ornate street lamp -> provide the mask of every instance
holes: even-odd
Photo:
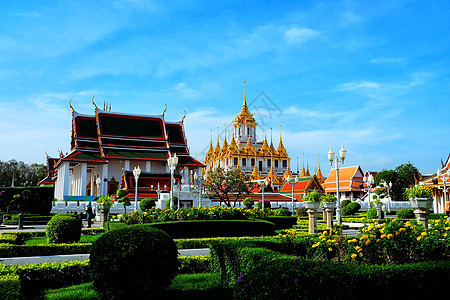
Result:
[[[138,180],[141,173],[141,170],[139,166],[138,166],[134,168],[133,173],[135,180],[135,211],[138,211],[137,201],[138,187]]]
[[[291,186],[292,188],[292,212],[293,216],[295,214],[294,199],[294,187],[295,185],[298,181],[298,177],[294,178],[287,177],[286,180]]]
[[[265,207],[264,194],[265,187],[268,185],[268,181],[267,178],[263,180],[262,183],[262,208],[264,211]]]
[[[171,176],[171,194],[170,192],[171,198],[170,207],[173,208],[173,188],[174,176],[174,172],[178,163],[178,158],[175,153],[173,157],[171,155],[167,160],[167,162],[170,170]]]
[[[100,186],[102,181],[100,177],[97,177],[96,181],[97,189],[97,196],[101,196],[100,190]]]
[[[337,192],[336,190],[337,198],[337,203],[336,218],[338,223],[340,224],[341,222],[341,203],[339,191],[339,165],[344,163],[344,161],[346,157],[346,152],[348,152],[344,149],[344,145],[339,151],[340,160],[336,157],[335,159],[335,153],[333,152],[331,147],[330,146],[330,151],[328,153],[328,158],[330,162],[331,166],[334,163],[336,171],[336,184]]]
[[[195,172],[194,175],[194,179],[197,184],[199,187],[199,207],[203,206],[202,205],[201,200],[202,202],[202,181],[203,181],[201,177],[198,176],[197,172]]]

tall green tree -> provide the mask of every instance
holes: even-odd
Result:
[[[388,170],[384,169],[376,175],[374,179],[375,185],[379,186],[381,181],[385,181],[388,185],[392,181],[392,187],[390,190],[390,195],[393,201],[397,201],[408,200],[404,198],[404,193],[405,189],[410,187],[418,182],[420,178],[420,174],[417,168],[409,162],[406,164],[402,164],[398,166],[393,170]]]
[[[245,174],[239,169],[235,168],[228,170],[219,167],[214,170],[209,171],[207,175],[207,179],[204,185],[205,189],[210,197],[218,197],[221,203],[223,202],[226,206],[231,207],[232,203],[234,208],[238,199],[243,195],[248,195],[250,192],[250,188]]]
[[[12,160],[8,161],[0,161],[0,186],[7,187],[11,186],[14,178],[14,186],[36,186],[38,182],[46,176],[46,165],[42,164],[32,163],[34,164],[27,164],[21,161]]]

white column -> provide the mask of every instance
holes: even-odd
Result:
[[[124,168],[126,171],[130,171],[130,161],[129,160],[125,160],[124,163]]]
[[[151,162],[150,161],[146,161],[145,170],[145,172],[151,172]]]
[[[58,173],[61,171],[62,173],[62,197],[71,195],[70,194],[70,176],[69,171],[70,173],[69,167],[70,167],[68,162],[64,162],[62,165],[61,169]],[[63,200],[63,199],[64,198],[60,199]]]
[[[87,177],[87,163],[81,163],[80,174],[80,196],[86,196]]]
[[[90,192],[90,196],[94,196],[94,192],[93,194],[95,182],[94,180],[93,169],[90,176],[90,184],[91,188]]]

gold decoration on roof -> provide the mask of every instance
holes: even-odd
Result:
[[[214,149],[212,143],[212,129],[211,132],[211,136],[209,148],[207,153],[205,157],[205,161],[203,162],[207,163],[213,160],[214,158]]]
[[[228,148],[227,138],[226,133],[226,123],[225,126],[225,136],[223,145],[221,151],[221,157],[223,157],[227,154]]]
[[[215,146],[214,156],[214,160],[220,160],[221,158],[221,149],[219,139],[219,134],[218,132],[216,147]]]
[[[266,135],[265,136],[264,141],[262,147],[260,149],[258,154],[264,156],[271,156],[271,151],[269,145],[268,146]]]
[[[272,155],[276,155],[276,151],[273,144],[272,133],[272,127],[271,129],[271,142],[269,147],[271,154]]]
[[[245,89],[245,85],[246,81],[244,81],[244,98],[242,107],[241,112],[237,115],[233,124],[234,126],[243,124],[246,125],[251,125],[255,128],[257,124],[253,116],[250,112],[247,106],[246,99]]]
[[[227,157],[239,156],[239,150],[235,140],[234,132],[233,130],[233,135],[229,145],[228,148]]]
[[[288,166],[283,176],[283,181],[284,181],[288,178],[293,178],[293,176],[290,170],[289,166]]]
[[[256,154],[256,151],[254,146],[250,138],[250,136],[248,136],[247,143],[244,149],[243,148],[243,153],[247,155],[252,155],[252,156]]]
[[[288,156],[288,154],[284,146],[282,141],[281,130],[281,124],[280,127],[280,139],[278,147],[276,151],[276,155],[283,158],[287,158]]]
[[[320,168],[320,154],[318,154],[318,169],[315,174],[319,183],[321,184],[325,182],[325,180]]]
[[[272,186],[275,185],[279,185],[279,181],[277,176],[273,168],[273,164],[272,164],[268,174],[267,177],[268,180]]]
[[[303,161],[302,166],[302,170],[299,176],[299,177],[303,177],[307,176],[306,173],[304,165],[304,153],[302,153],[303,158],[302,159]]]
[[[251,176],[252,180],[260,180],[261,178],[260,174],[257,168],[256,164],[255,163]]]
[[[309,157],[307,154],[307,167],[306,176],[311,176],[309,170]]]

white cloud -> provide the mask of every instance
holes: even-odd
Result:
[[[309,28],[293,26],[293,27],[285,31],[284,34],[285,39],[290,43],[302,43],[312,39],[318,36],[320,33],[317,31]]]
[[[404,60],[403,58],[395,57],[378,57],[370,60],[369,62],[373,64],[387,64],[396,63],[400,63],[404,62]]]
[[[363,89],[369,90],[380,89],[382,86],[382,84],[372,81],[352,81],[354,82],[343,83],[338,86],[338,90],[343,91],[349,91]]]

